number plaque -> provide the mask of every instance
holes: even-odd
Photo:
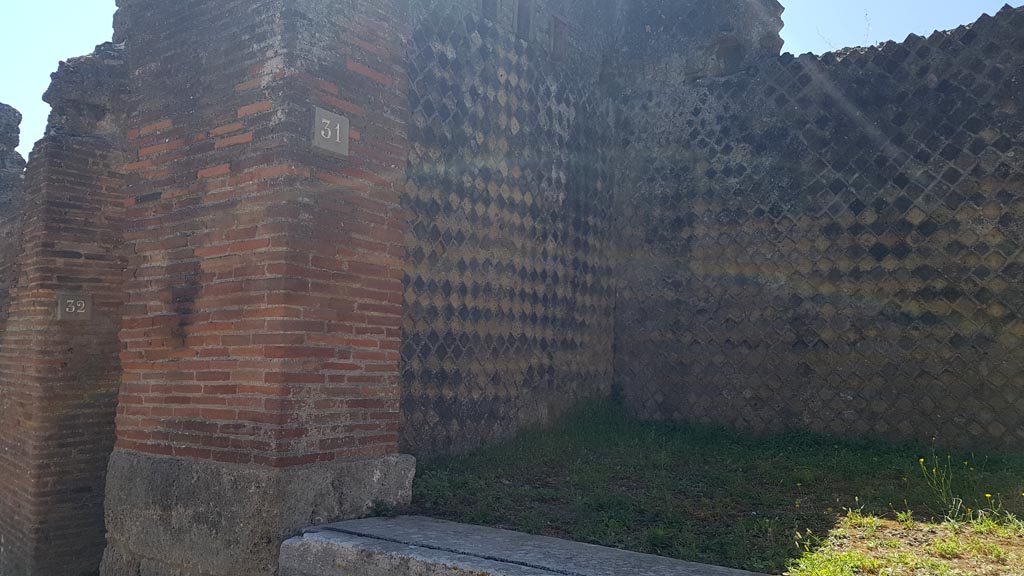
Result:
[[[82,294],[68,293],[62,293],[57,295],[57,318],[60,320],[90,320],[92,317],[93,304],[91,296]]]
[[[316,107],[314,116],[313,141],[314,146],[338,155],[349,156],[350,123],[348,118],[321,108]]]

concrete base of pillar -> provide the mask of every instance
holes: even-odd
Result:
[[[279,545],[306,527],[369,514],[378,503],[396,507],[410,503],[416,459],[401,454],[372,460],[325,463],[280,470],[115,451],[108,467],[105,510],[108,543],[100,575],[104,576],[272,576],[277,573]]]

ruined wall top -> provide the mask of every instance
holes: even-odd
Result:
[[[67,60],[60,63],[57,71],[51,75],[51,84],[42,99],[52,106],[48,122],[47,135],[58,133],[74,135],[99,134],[115,137],[121,132],[115,117],[123,113],[124,106],[121,101],[126,90],[125,81],[125,65],[122,46],[111,43],[98,45],[92,54]]]
[[[13,261],[20,248],[16,241],[18,228],[26,162],[16,150],[20,140],[19,129],[22,117],[18,111],[7,105],[0,103],[0,334],[4,330],[9,304],[8,295],[15,276]]]
[[[23,116],[13,107],[0,103],[0,211],[9,202],[16,186],[20,185],[25,167],[25,160],[16,150],[20,141],[20,124]]]
[[[7,153],[17,147],[19,143],[20,133],[19,127],[23,116],[14,108],[6,104],[0,103],[0,158],[6,157]]]
[[[599,69],[603,58],[609,71],[620,71],[625,77],[649,76],[656,70],[655,79],[685,82],[704,77],[730,75],[748,67],[763,57],[778,56],[782,49],[783,7],[778,0],[592,0],[409,0],[401,12],[413,28],[430,18],[452,18],[452,23],[468,16],[489,20],[501,31],[518,37],[532,48],[556,61]],[[156,0],[117,0],[118,11],[114,18],[114,43],[145,42],[132,21],[151,17],[147,5]],[[308,7],[331,3],[324,0],[304,0],[299,4]],[[264,8],[271,11],[284,9],[283,3],[267,2]],[[624,78],[620,81],[625,86],[631,83]]]
[[[760,59],[780,55],[783,45],[780,33],[784,25],[782,17],[785,8],[776,0],[718,0],[711,2],[700,0],[622,0],[620,7],[621,58],[626,66],[624,70],[655,82],[685,83],[703,77],[728,75],[741,71]]]

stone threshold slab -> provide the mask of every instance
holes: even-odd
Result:
[[[467,525],[420,517],[376,518],[344,522],[318,527],[285,542],[281,548],[280,576],[759,576],[750,572],[686,562],[655,556],[504,530]]]

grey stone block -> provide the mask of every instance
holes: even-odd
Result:
[[[394,519],[376,518],[332,524],[287,541],[281,547],[280,576],[648,576],[754,576],[750,572],[686,562],[655,556],[503,530],[466,525],[419,517],[403,517]]]
[[[116,450],[108,467],[106,499],[107,548],[101,573],[105,576],[269,576],[276,573],[279,543],[310,525],[368,515],[376,502],[402,506],[410,501],[416,459],[399,455],[364,461],[325,463],[283,470],[153,456]]]

